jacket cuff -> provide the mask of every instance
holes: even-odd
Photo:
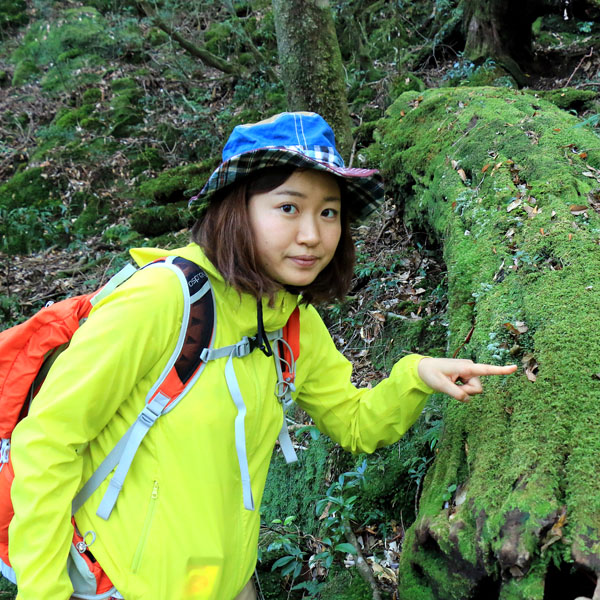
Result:
[[[418,366],[420,362],[426,356],[415,354],[411,354],[406,356],[399,361],[406,370],[411,375],[413,387],[427,394],[431,394],[435,391],[421,379],[418,373]]]

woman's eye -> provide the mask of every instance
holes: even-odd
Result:
[[[288,214],[294,214],[297,210],[295,206],[290,204],[286,204],[281,206],[280,205],[280,210],[285,213]]]
[[[327,218],[333,218],[337,216],[338,212],[338,211],[332,208],[327,208],[329,209],[325,209],[322,213],[323,216]]]

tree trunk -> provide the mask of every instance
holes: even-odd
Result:
[[[449,355],[460,349],[459,356],[482,362],[521,364],[520,374],[485,380],[486,393],[465,405],[449,400],[445,410],[445,427],[438,454],[425,480],[417,519],[406,535],[400,566],[399,593],[402,600],[474,599],[489,600],[569,600],[577,597],[600,598],[600,589],[595,592],[600,570],[600,252],[600,144],[596,134],[577,126],[577,118],[530,94],[495,88],[462,88],[403,94],[394,104],[380,127],[379,150],[390,192],[405,200],[405,218],[426,227],[442,245],[448,271]]]
[[[522,71],[523,66],[530,63],[532,58],[532,24],[536,17],[536,10],[539,4],[538,0],[463,0],[464,11],[463,24],[466,40],[464,55],[471,60],[491,58],[497,61],[512,74],[520,85],[524,85],[526,81]]]
[[[328,121],[334,130],[338,146],[344,158],[348,159],[351,152],[352,140],[343,66],[332,15],[328,0],[273,0],[279,60],[282,70],[282,77],[287,95],[288,108],[295,111],[310,110],[318,113]]]

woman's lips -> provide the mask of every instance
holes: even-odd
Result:
[[[310,267],[314,266],[318,259],[317,257],[313,256],[293,256],[289,258],[297,265],[301,267]]]

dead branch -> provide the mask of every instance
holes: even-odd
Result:
[[[145,0],[138,0],[137,4],[144,13],[151,19],[154,24],[166,33],[183,48],[193,56],[199,59],[208,66],[215,68],[227,74],[237,76],[241,74],[241,68],[237,65],[232,64],[225,60],[213,54],[204,48],[196,45],[182,37],[177,31],[162,20]]]

